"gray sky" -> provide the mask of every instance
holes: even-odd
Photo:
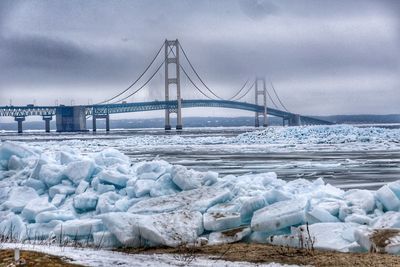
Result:
[[[14,105],[23,105],[34,102],[39,105],[54,104],[57,98],[60,104],[85,104],[89,101],[96,102],[112,96],[121,91],[135,79],[147,65],[165,39],[179,39],[191,60],[208,85],[222,96],[228,98],[236,92],[247,78],[252,78],[256,75],[264,75],[272,80],[284,103],[290,111],[316,115],[373,113],[377,114],[400,113],[400,1],[382,0],[275,0],[185,1],[181,0],[135,1],[101,1],[61,0],[23,1],[1,0],[0,5],[0,105],[8,105],[11,98]],[[163,70],[145,90],[130,100],[135,101],[163,99]],[[184,110],[184,115],[251,115],[247,112],[219,110],[206,113],[204,109]],[[190,85],[188,81],[182,78],[182,94],[184,99],[202,97]],[[153,112],[143,116],[162,116],[162,112]],[[242,100],[250,102],[255,98],[252,94]]]

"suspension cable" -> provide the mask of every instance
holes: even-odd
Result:
[[[272,81],[270,81],[271,86],[278,100],[281,105],[285,110],[285,111],[289,112],[288,110],[282,102],[277,93],[273,85]]]
[[[267,94],[269,98],[273,104],[276,109],[280,109],[278,107],[271,96],[268,90],[266,89]]]
[[[232,100],[241,93],[241,91],[245,88],[249,81],[249,79],[247,79],[247,80],[240,89],[237,93],[227,100]]]
[[[107,102],[111,101],[117,98],[126,92],[134,86],[143,76],[149,69],[153,64],[160,53],[163,47],[164,47],[164,42],[163,44],[158,51],[155,56],[150,63],[136,80],[131,84],[124,90],[115,96],[109,99],[103,101],[96,104],[94,105],[103,104]]]
[[[255,84],[255,80],[252,84],[245,93],[246,94],[244,94],[240,97],[235,100],[237,101],[241,99],[247,95],[254,86]]]
[[[193,81],[189,76],[186,71],[181,64],[179,64],[186,77],[187,77],[190,82],[201,94],[210,99],[212,100],[214,99],[210,97],[201,90]]]
[[[114,104],[127,99],[128,98],[132,96],[138,92],[146,86],[153,78],[158,72],[165,63],[167,59],[167,56],[161,64],[160,64],[156,70],[144,84],[136,90],[127,96],[123,98],[112,103],[113,104]],[[170,48],[168,55],[171,53],[172,49]]]
[[[179,47],[180,47],[183,53],[191,68],[197,77],[200,81],[206,88],[209,92],[219,99],[223,100],[223,98],[222,98],[216,94],[206,85],[197,72],[189,59],[185,51],[179,42]]]

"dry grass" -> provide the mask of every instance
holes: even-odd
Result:
[[[229,261],[245,261],[257,263],[266,263],[273,262],[286,264],[309,265],[320,267],[345,266],[358,267],[372,266],[393,267],[400,266],[400,256],[381,254],[357,253],[342,253],[338,252],[315,250],[311,255],[308,250],[294,248],[261,244],[234,243],[225,245],[196,247],[194,253],[197,255],[207,255],[217,259],[221,259]],[[181,253],[181,248],[177,249],[173,248],[153,248],[144,250],[130,249],[121,250],[128,253]]]
[[[67,258],[60,257],[38,252],[26,251],[21,251],[20,258],[26,263],[19,265],[15,265],[14,256],[14,250],[8,249],[0,250],[0,267],[23,266],[32,267],[62,267],[60,266],[69,267],[78,267],[83,265],[72,264],[67,262]]]

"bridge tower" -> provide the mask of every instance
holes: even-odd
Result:
[[[165,101],[169,101],[170,88],[173,83],[176,87],[177,93],[176,92],[177,100],[177,105],[176,109],[165,109],[165,130],[171,130],[170,117],[170,113],[176,112],[177,116],[177,120],[176,129],[181,131],[182,127],[181,101],[180,80],[180,75],[179,52],[179,43],[178,39],[174,40],[165,40]],[[175,77],[170,77],[169,66],[171,64],[175,64],[176,69],[175,72]],[[172,55],[170,55],[170,50],[172,51]]]
[[[263,127],[267,127],[268,126],[267,117],[267,91],[265,78],[256,77],[255,82],[255,104],[259,106],[259,95],[263,96],[262,97],[262,104],[264,108],[262,113],[256,112],[255,113],[255,127],[259,127],[260,126],[259,121],[259,116],[263,114]]]

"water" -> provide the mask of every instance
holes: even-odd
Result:
[[[249,173],[258,173],[272,171],[276,172],[281,179],[290,180],[301,178],[313,180],[321,177],[331,184],[343,188],[362,188],[375,189],[388,182],[400,179],[400,150],[337,150],[325,144],[311,149],[294,149],[286,150],[272,149],[268,146],[250,145],[239,146],[235,145],[211,144],[209,145],[173,145],[153,147],[120,145],[115,148],[124,152],[134,161],[151,160],[155,158],[163,159],[173,164],[180,164],[196,170],[205,171],[209,170],[216,171],[223,175],[233,174],[238,175]],[[157,136],[166,134],[162,129],[140,129],[138,130],[116,130],[109,133],[101,132],[95,133],[66,134],[52,133],[48,134],[35,132],[19,135],[7,133],[0,135],[1,140],[13,140],[38,143],[55,140],[110,140],[110,146],[114,146],[112,140],[118,140],[132,136],[153,135]],[[193,137],[220,136],[231,137],[247,131],[252,131],[254,128],[244,127],[242,128],[197,128],[187,129],[180,133],[172,132],[166,135],[173,135],[177,134],[189,138]]]

